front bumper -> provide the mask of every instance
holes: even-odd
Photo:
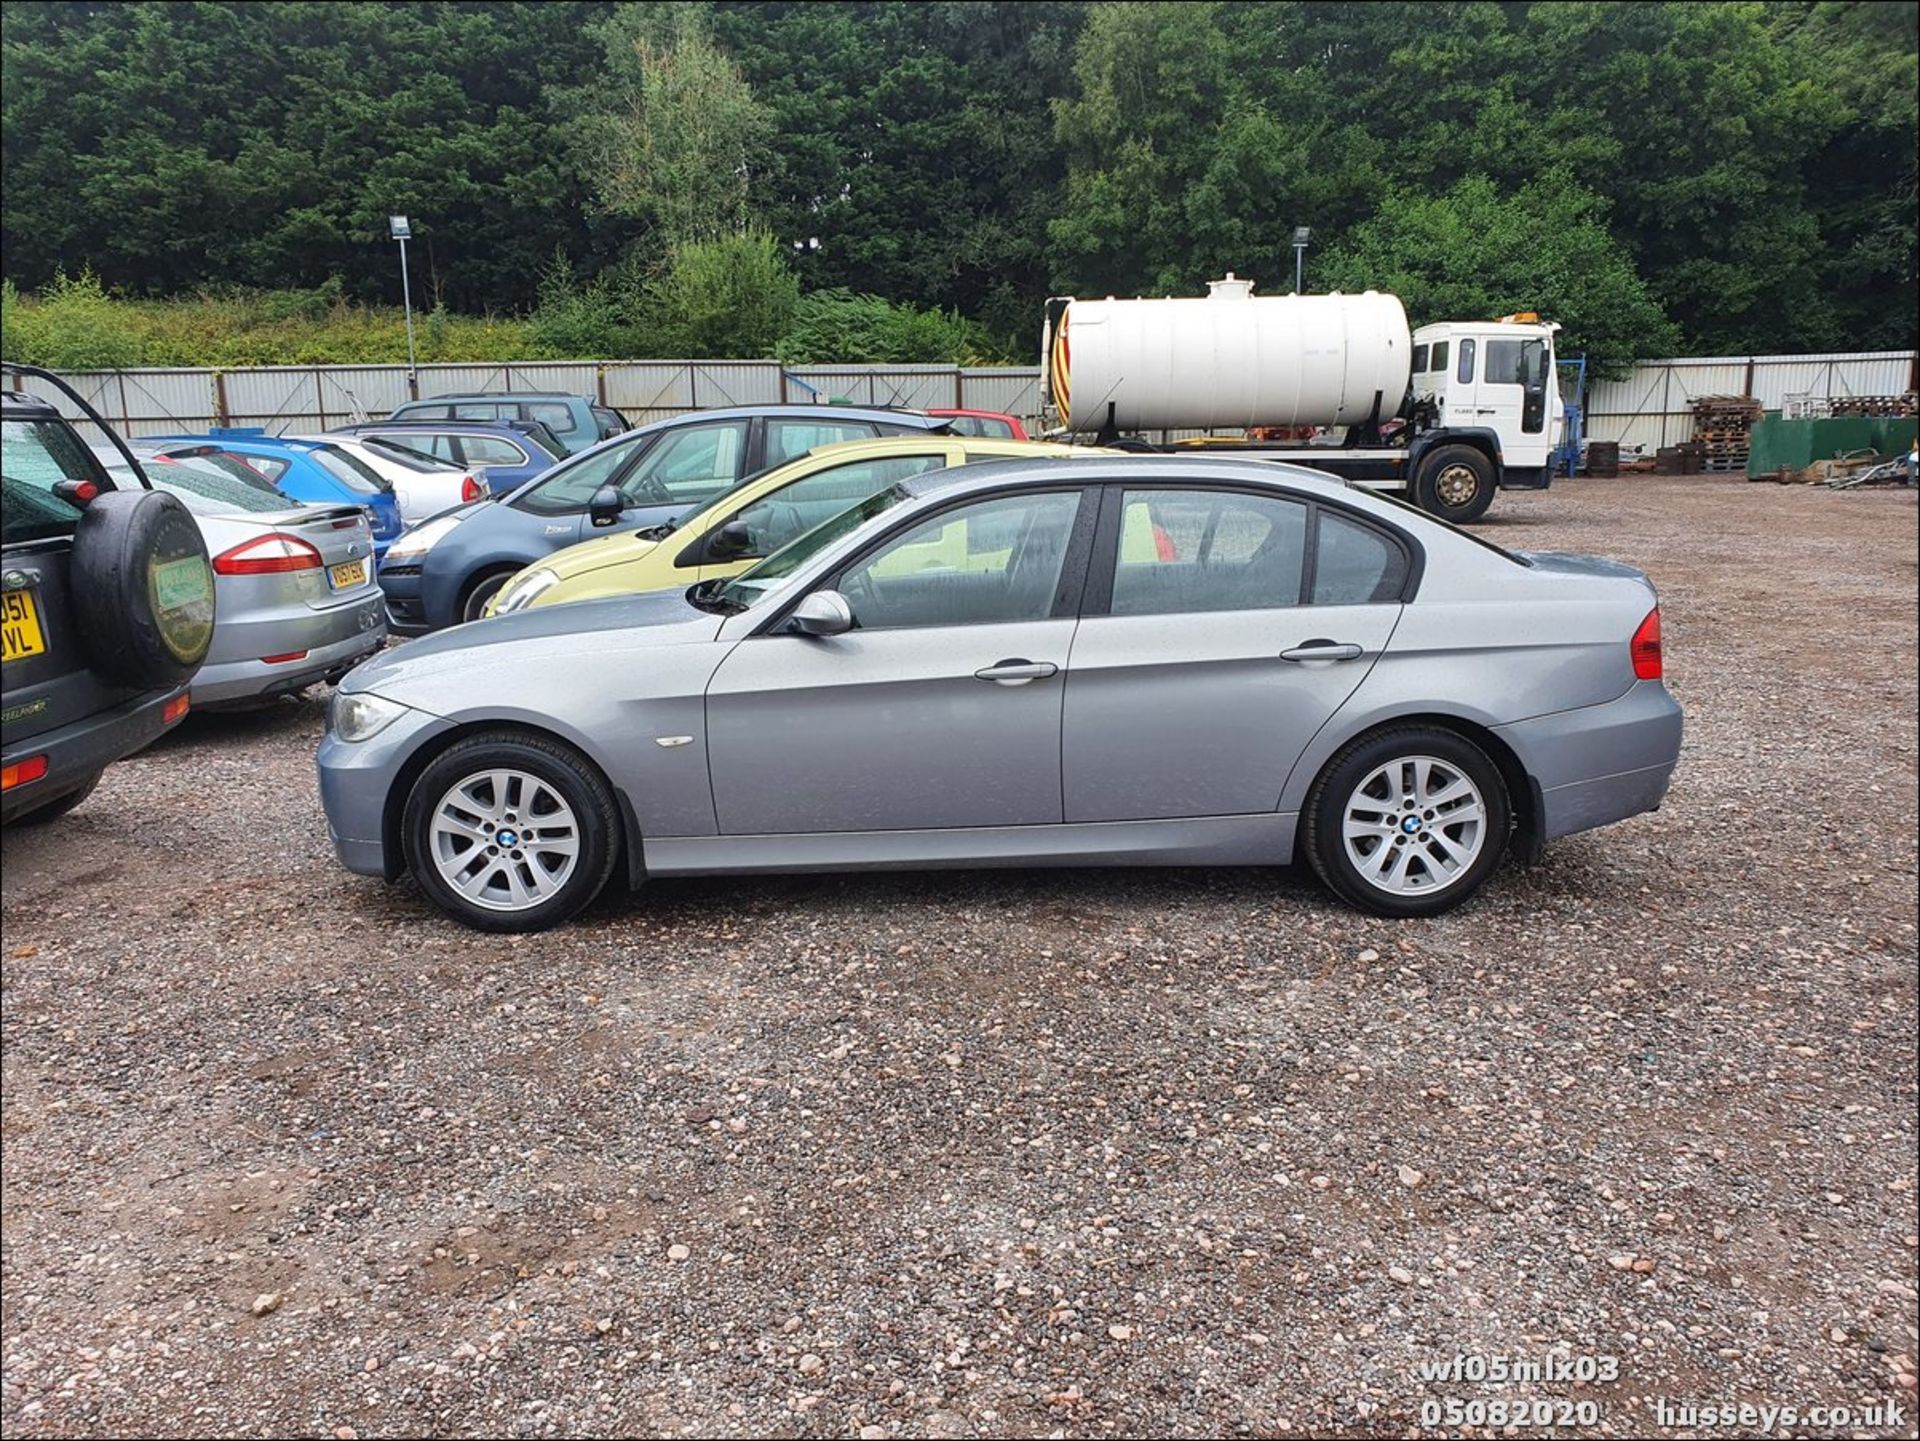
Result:
[[[7,744],[0,753],[0,766],[10,766],[38,755],[47,757],[45,776],[0,794],[0,823],[8,822],[81,787],[110,764],[145,747],[176,723],[165,720],[165,708],[185,692],[186,686],[148,694],[125,705],[94,714],[72,724]]]
[[[315,756],[322,805],[327,818],[329,837],[343,866],[354,873],[394,878],[405,866],[398,846],[389,847],[385,824],[389,797],[401,770],[422,745],[452,728],[452,723],[420,711],[409,710],[367,741],[344,742],[329,728]]]
[[[1540,790],[1540,840],[1551,840],[1659,808],[1680,755],[1684,721],[1680,707],[1660,681],[1640,681],[1615,701],[1537,717],[1494,729],[1509,744]]]

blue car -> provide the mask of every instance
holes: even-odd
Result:
[[[640,427],[586,449],[511,494],[450,510],[413,528],[395,544],[379,572],[393,632],[416,635],[479,617],[499,587],[523,566],[583,539],[666,523],[709,500],[741,479],[828,443],[926,431],[946,432],[949,421],[911,411],[823,405],[762,405],[694,412]]]
[[[568,453],[564,444],[540,421],[448,421],[417,419],[393,419],[332,428],[329,433],[386,440],[461,467],[481,477],[492,493],[508,493],[548,470]]]
[[[345,450],[323,442],[275,438],[258,428],[215,428],[203,435],[141,437],[142,443],[188,442],[218,449],[206,457],[229,467],[240,465],[259,476],[286,498],[305,503],[358,505],[370,513],[376,563],[382,558],[403,528],[400,509],[388,481]]]

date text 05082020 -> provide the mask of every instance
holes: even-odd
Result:
[[[1423,1429],[1469,1427],[1524,1427],[1533,1428],[1574,1427],[1591,1428],[1599,1424],[1600,1408],[1597,1401],[1556,1398],[1530,1399],[1430,1397],[1421,1399],[1420,1424]]]

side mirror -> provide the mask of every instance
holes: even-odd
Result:
[[[796,633],[809,636],[826,637],[844,633],[852,628],[854,620],[850,605],[845,596],[834,590],[820,590],[809,595],[797,605],[790,618],[790,629]]]
[[[623,499],[617,488],[611,485],[602,485],[592,496],[589,502],[588,511],[591,524],[597,528],[615,524],[623,511]]]
[[[714,558],[729,560],[747,555],[753,546],[749,527],[744,520],[733,520],[720,527],[712,536],[709,542],[709,552]]]

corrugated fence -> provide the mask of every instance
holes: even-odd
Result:
[[[959,407],[1034,416],[1039,409],[1038,368],[967,368],[947,366],[822,366],[789,370],[771,361],[638,361],[419,366],[414,393],[421,397],[464,391],[556,391],[595,397],[637,424],[689,411],[731,405],[820,401],[842,397],[851,402],[912,408]],[[357,420],[383,417],[409,398],[406,366],[284,366],[230,370],[164,369],[71,373],[63,377],[107,419],[129,436],[203,432],[214,425],[261,426],[279,435],[316,432]],[[63,396],[28,379],[23,387],[44,391],[77,420],[80,414]]]
[[[1035,367],[971,368],[944,366],[818,366],[788,370],[771,361],[606,361],[419,366],[415,392],[423,397],[457,391],[552,390],[597,397],[637,424],[692,410],[728,405],[844,399],[857,403],[910,407],[962,407],[1038,417],[1040,371]],[[214,425],[263,426],[276,433],[299,434],[389,413],[410,396],[404,365],[283,367],[227,370],[157,369],[69,374],[66,379],[129,436],[202,431]],[[1751,394],[1777,412],[1792,398],[1898,394],[1916,387],[1916,351],[1666,359],[1644,362],[1623,380],[1594,384],[1588,396],[1587,437],[1652,449],[1691,437],[1693,398],[1719,394]]]
[[[1690,439],[1693,433],[1692,401],[1710,395],[1752,395],[1769,411],[1780,411],[1791,398],[1899,395],[1916,387],[1916,351],[1897,352],[1697,358],[1680,358],[1644,362],[1623,380],[1593,384],[1588,394],[1587,435],[1590,440],[1612,441],[1650,451]]]

